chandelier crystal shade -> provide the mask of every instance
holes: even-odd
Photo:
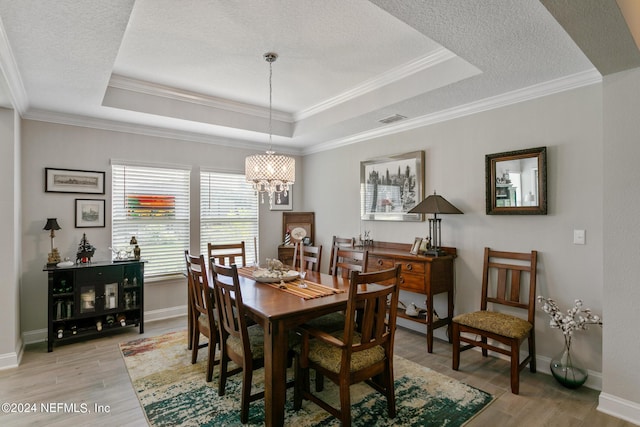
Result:
[[[270,206],[273,206],[274,194],[279,204],[281,195],[286,196],[290,189],[290,185],[295,182],[295,159],[291,157],[283,155],[278,155],[271,149],[272,139],[272,64],[277,58],[277,54],[270,52],[263,55],[265,60],[269,63],[269,150],[264,154],[260,154],[249,156],[245,159],[245,175],[246,181],[252,183],[254,191],[261,195],[261,202],[264,203],[264,195],[268,193]]]

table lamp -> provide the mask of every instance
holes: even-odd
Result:
[[[412,209],[407,212],[410,213],[434,213],[433,218],[429,218],[429,238],[431,245],[425,253],[426,255],[437,256],[447,255],[447,252],[441,249],[441,218],[436,217],[439,214],[463,214],[463,212],[461,211],[441,196],[436,194],[434,190],[434,195],[430,195]]]
[[[54,266],[61,261],[61,259],[57,248],[54,247],[55,230],[60,230],[61,228],[57,222],[57,218],[48,218],[46,223],[43,229],[46,230],[50,230],[51,246],[51,251],[48,255],[48,259],[47,266]]]

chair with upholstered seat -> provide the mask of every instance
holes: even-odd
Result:
[[[335,251],[341,248],[348,249],[353,249],[355,246],[355,238],[345,238],[339,237],[334,235],[333,237],[330,256],[329,274],[334,275],[334,264]]]
[[[294,250],[294,263],[293,268],[296,270],[310,270],[315,272],[319,272],[322,258],[322,245],[316,246],[306,246],[301,243],[296,244]]]
[[[227,265],[228,266],[234,264],[244,267],[246,266],[246,258],[245,241],[238,242],[240,243],[216,244],[208,243],[207,247],[208,253],[207,251],[210,268],[212,268],[213,264]],[[239,260],[242,264],[237,264]]]
[[[364,250],[337,248],[334,253],[332,276],[340,276],[346,278],[350,277],[351,271],[366,272],[367,270],[368,256],[368,251]]]
[[[306,326],[299,327],[299,331],[302,335],[302,342],[297,350],[296,361],[296,383],[294,395],[294,409],[300,410],[303,398],[312,401],[340,420],[343,427],[351,425],[350,385],[364,381],[386,397],[388,416],[393,419],[396,414],[393,367],[393,350],[401,267],[398,263],[395,268],[369,273],[352,272],[343,330],[331,334]],[[315,394],[311,393],[309,383],[309,372],[310,368],[328,378],[339,387],[340,408],[335,408]]]
[[[214,280],[214,285],[220,328],[219,327],[221,352],[220,361],[220,377],[218,395],[225,395],[226,381],[229,376],[242,372],[241,411],[240,418],[243,425],[248,422],[249,403],[264,397],[264,390],[252,395],[251,390],[253,371],[264,366],[264,332],[262,326],[255,324],[248,327],[236,265],[232,263],[231,267],[214,264],[212,268]],[[229,361],[233,361],[239,367],[229,371],[228,366]]]
[[[537,252],[524,253],[497,251],[485,247],[480,311],[458,315],[452,319],[453,358],[452,366],[454,370],[459,370],[460,352],[475,347],[482,347],[482,354],[485,358],[490,350],[509,356],[511,365],[510,372],[512,393],[518,394],[520,372],[528,364],[532,373],[536,373],[535,338],[535,312]],[[520,362],[520,348],[523,341],[528,341],[528,356]],[[504,307],[501,311],[497,311],[500,306]],[[492,310],[488,310],[491,303]],[[515,315],[516,311],[522,315]],[[461,347],[461,342],[466,344]]]
[[[202,347],[199,343],[199,339],[201,334],[207,337],[208,357],[207,365],[206,382],[212,381],[213,371],[213,366],[219,362],[215,360],[215,348],[218,341],[218,325],[216,320],[217,316],[215,312],[214,296],[212,290],[209,286],[206,269],[206,262],[203,255],[196,257],[191,255],[185,250],[185,256],[187,268],[188,283],[190,288],[189,296],[191,309],[190,310],[193,314],[191,335],[192,347],[192,358],[191,363],[195,364],[197,361],[198,350]]]

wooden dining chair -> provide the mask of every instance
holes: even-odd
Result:
[[[349,278],[352,271],[365,272],[367,271],[368,256],[368,251],[366,250],[336,248],[334,255],[332,276],[340,276],[345,278]]]
[[[329,274],[333,275],[334,265],[334,261],[335,251],[340,248],[351,249],[355,248],[355,238],[344,238],[333,235],[330,257]]]
[[[334,254],[334,261],[333,276],[339,275],[345,279],[349,279],[352,271],[362,272],[366,272],[368,259],[368,250],[363,250],[347,249],[337,248]],[[324,315],[308,322],[309,325],[313,327],[329,333],[334,331],[343,329],[345,320],[344,312],[335,312]],[[321,374],[316,377],[316,391],[321,391],[323,387],[323,380]]]
[[[294,264],[293,266],[294,270],[302,269],[309,270],[316,272],[320,271],[322,252],[322,245],[318,246],[306,246],[301,243],[296,244],[294,250]]]
[[[215,346],[219,342],[217,317],[212,289],[209,286],[206,268],[206,262],[203,255],[197,257],[191,255],[185,250],[185,256],[187,267],[188,282],[190,287],[190,294],[193,317],[192,344],[192,354],[191,363],[195,364],[197,361],[198,350],[203,346],[198,345],[201,334],[207,337],[208,357],[207,365],[206,382],[212,381],[213,371],[214,365],[218,363],[215,359]]]
[[[228,265],[236,264],[242,267],[246,267],[246,258],[245,241],[238,242],[240,243],[216,244],[208,243],[207,247],[207,251],[210,269],[212,269],[213,264]],[[241,260],[241,264],[237,263]]]
[[[212,269],[214,280],[214,288],[218,311],[221,354],[220,359],[220,377],[218,395],[225,395],[226,381],[229,376],[242,372],[241,410],[240,417],[242,424],[248,423],[249,403],[264,397],[264,390],[251,395],[253,371],[264,366],[264,332],[262,326],[255,324],[248,327],[236,265],[225,266],[214,263]],[[228,361],[233,361],[238,367],[228,371]]]
[[[302,335],[302,342],[297,349],[294,400],[294,410],[301,409],[303,398],[312,401],[340,420],[342,426],[350,426],[351,420],[350,385],[364,381],[386,397],[389,419],[396,416],[393,365],[393,351],[401,267],[398,263],[394,268],[370,273],[352,272],[346,311],[344,329],[331,334],[308,327],[300,327],[299,331]],[[339,386],[340,408],[335,408],[315,394],[311,393],[309,383],[309,372],[310,368],[321,374]],[[361,316],[358,330],[356,326],[356,315]],[[373,286],[362,286],[376,283],[385,285]]]
[[[535,338],[535,314],[537,251],[524,253],[497,251],[485,247],[480,311],[458,315],[452,319],[452,329],[453,351],[452,366],[454,370],[459,370],[460,352],[475,347],[482,347],[482,356],[487,357],[489,349],[510,357],[511,368],[510,373],[512,394],[519,394],[519,381],[520,371],[528,364],[532,373],[536,373]],[[520,362],[520,346],[526,339],[528,343],[528,356]],[[498,311],[500,306],[508,307],[509,314]],[[522,312],[517,316],[515,312]],[[503,344],[499,346],[493,342]],[[467,343],[461,346],[460,342]]]

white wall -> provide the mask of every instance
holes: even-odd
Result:
[[[19,267],[20,235],[20,166],[19,119],[13,110],[0,108],[0,164],[0,195],[4,201],[3,207],[0,211],[0,222],[4,227],[3,236],[0,240],[0,270],[2,274],[0,281],[0,301],[4,302],[0,315],[0,368],[18,365],[21,354],[22,343],[20,332],[19,305],[20,291]]]
[[[458,247],[458,257],[455,262],[455,313],[479,309],[483,248],[487,246],[512,251],[539,250],[538,293],[554,298],[565,308],[572,306],[574,299],[581,298],[597,313],[602,313],[603,283],[602,258],[603,254],[602,211],[603,177],[602,148],[602,93],[600,84],[579,89],[352,145],[327,152],[318,153],[304,157],[304,209],[316,212],[318,242],[330,245],[332,235],[356,236],[360,233],[359,206],[359,162],[379,156],[425,150],[425,196],[435,190],[462,211],[464,215],[444,215],[442,222],[443,245]],[[548,216],[485,215],[485,154],[548,146]],[[415,237],[427,235],[426,222],[364,222],[374,240],[412,243]],[[579,333],[574,342],[574,349],[596,378],[602,367],[602,329],[597,327]],[[537,354],[549,359],[562,349],[563,339],[560,332],[549,328],[547,315],[539,311],[536,320]],[[585,229],[587,234],[586,246],[573,245],[573,229]],[[446,312],[443,298],[435,301],[437,311]]]
[[[244,158],[254,151],[147,136],[25,120],[23,124],[22,159],[23,176],[22,277],[21,316],[23,333],[27,342],[42,340],[47,327],[46,314],[47,280],[43,270],[51,244],[48,233],[42,230],[47,217],[56,217],[62,229],[56,232],[55,243],[62,257],[74,259],[78,243],[85,231],[88,239],[97,249],[94,260],[111,260],[111,214],[110,194],[111,190],[110,159],[119,159],[165,165],[177,164],[192,166],[192,187],[199,186],[199,171],[201,167],[211,170],[244,172]],[[89,195],[88,197],[106,199],[106,228],[74,229],[74,199],[88,196],[79,194],[44,193],[44,167],[106,171],[106,192],[105,196]],[[145,310],[147,319],[169,315],[175,312],[176,307],[186,310],[185,280],[145,283]],[[260,206],[260,258],[277,257],[277,245],[281,242],[282,212],[270,211],[267,204]],[[294,209],[301,203],[301,185],[295,184],[293,197]],[[196,188],[192,193],[192,212],[199,212],[199,196]],[[198,237],[197,213],[192,218],[192,238]],[[200,251],[196,242],[190,250]],[[300,162],[298,158],[297,173],[300,174]]]
[[[608,76],[604,82],[604,210],[604,292],[606,297],[604,301],[604,335],[603,391],[600,405],[605,411],[626,412],[640,424],[640,346],[640,311],[638,307],[640,300],[640,287],[638,281],[640,273],[640,191],[637,186],[640,181],[640,170],[637,165],[640,158],[640,68]]]

